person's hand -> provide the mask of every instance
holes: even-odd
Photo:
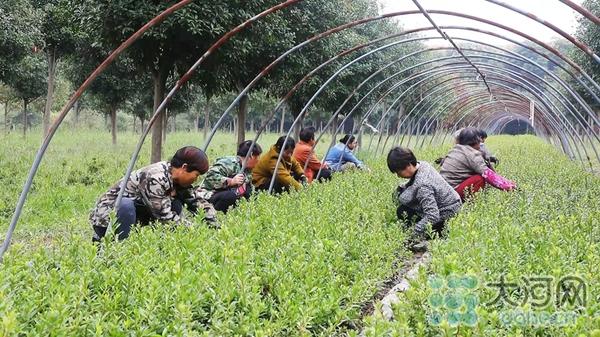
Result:
[[[239,174],[235,176],[228,181],[229,186],[233,187],[235,186],[239,186],[243,184],[245,180],[245,176],[243,174]]]

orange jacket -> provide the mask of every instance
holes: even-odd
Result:
[[[308,160],[308,165],[304,171],[304,174],[309,182],[312,182],[314,178],[317,174],[321,167],[325,167],[317,158],[316,154],[312,150],[312,146],[306,142],[300,141],[296,144],[293,154],[293,158],[304,168]]]

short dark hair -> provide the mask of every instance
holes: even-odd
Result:
[[[241,157],[245,157],[247,156],[251,146],[252,146],[252,152],[251,155],[254,156],[258,156],[262,153],[262,149],[258,143],[255,143],[251,140],[247,140],[238,145],[237,155]],[[254,143],[253,147],[252,145]]]
[[[275,145],[276,150],[279,152],[283,149],[283,151],[296,148],[295,147],[295,141],[292,137],[288,137],[287,141],[285,141],[286,140],[286,136],[281,136],[277,141]],[[284,145],[284,140],[285,142],[285,144]]]
[[[403,170],[410,165],[417,166],[417,159],[411,149],[400,147],[396,147],[391,149],[387,157],[387,164],[389,169],[392,173],[396,173]]]
[[[479,130],[479,135],[482,140],[486,139],[487,137],[488,139],[488,135],[486,131],[482,129]]]
[[[355,136],[348,134],[346,134],[343,138],[339,140],[341,142],[339,143],[349,144],[354,142],[356,138],[355,137]]]
[[[315,135],[316,129],[315,127],[306,127],[301,130],[299,135],[299,139],[304,142],[310,142],[310,141],[315,139]]]
[[[467,127],[462,130],[458,136],[458,144],[463,145],[467,145],[472,146],[480,143],[481,141],[479,130],[475,128],[471,127]]]
[[[197,147],[191,146],[187,146],[178,150],[175,154],[170,161],[171,166],[177,168],[181,168],[184,164],[188,164],[186,170],[189,172],[198,171],[202,174],[206,173],[209,168],[209,161],[207,156],[205,152]]]

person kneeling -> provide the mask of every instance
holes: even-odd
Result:
[[[473,194],[485,187],[486,183],[505,191],[510,191],[516,188],[515,183],[501,176],[487,166],[483,155],[480,151],[481,138],[479,130],[470,127],[462,130],[458,138],[458,142],[447,155],[443,161],[440,173],[445,180],[457,191],[463,201],[469,193]]]
[[[296,190],[300,190],[303,186],[307,184],[307,180],[304,174],[303,169],[297,161],[292,157],[295,146],[295,142],[293,138],[288,138],[286,142],[286,136],[282,136],[278,140],[267,153],[261,156],[258,163],[253,171],[253,183],[257,190],[269,190],[270,185],[273,175],[275,175],[275,179],[272,191],[276,193],[281,193],[285,191]],[[283,151],[281,160],[275,173],[275,168],[281,151]]]
[[[237,155],[219,158],[208,171],[203,182],[198,190],[198,194],[211,203],[217,211],[227,212],[230,207],[234,207],[239,199],[245,198],[249,199],[253,191],[253,187],[251,179],[251,173],[257,163],[262,150],[260,146],[249,140],[243,142],[238,146]],[[248,154],[252,148],[251,155]]]
[[[293,153],[293,158],[297,160],[302,167],[306,167],[304,174],[307,178],[308,182],[311,183],[315,178],[317,181],[330,180],[332,177],[332,173],[327,164],[320,162],[314,152],[315,140],[315,127],[308,127],[302,129],[299,136],[300,140],[296,146]]]
[[[366,165],[355,156],[353,152],[357,147],[358,143],[356,137],[349,134],[346,134],[343,138],[339,140],[339,143],[330,149],[326,155],[325,162],[333,172],[343,172],[355,169],[367,169]]]
[[[206,221],[210,224],[217,226],[214,208],[202,198],[196,195],[191,186],[198,178],[208,170],[208,158],[202,150],[192,146],[188,146],[178,150],[171,160],[156,163],[142,168],[132,173],[125,186],[123,197],[116,213],[116,218],[117,227],[115,231],[119,240],[124,240],[129,236],[132,226],[137,223],[143,226],[155,221],[183,223],[182,214],[184,202],[194,214],[199,207],[204,209]],[[98,242],[105,236],[110,221],[110,213],[114,208],[122,183],[122,179],[100,197],[90,215],[90,221],[94,231],[93,241]]]
[[[415,252],[426,250],[427,228],[430,224],[433,230],[441,234],[447,220],[456,214],[461,206],[461,200],[458,194],[428,162],[418,161],[410,149],[400,147],[396,147],[389,152],[387,159],[388,168],[393,173],[402,178],[409,179],[408,183],[398,186],[395,197],[399,205],[397,212],[398,218],[403,221],[407,227],[414,225],[414,229],[408,241],[409,248]]]

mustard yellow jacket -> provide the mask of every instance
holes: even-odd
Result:
[[[278,159],[279,154],[273,145],[268,152],[262,155],[252,172],[253,181],[253,185],[257,187],[270,182]],[[293,157],[290,161],[286,161],[282,158],[276,174],[276,182],[284,186],[290,186],[297,190],[301,189],[302,185],[292,175],[293,172],[298,176],[304,176],[303,168]]]

